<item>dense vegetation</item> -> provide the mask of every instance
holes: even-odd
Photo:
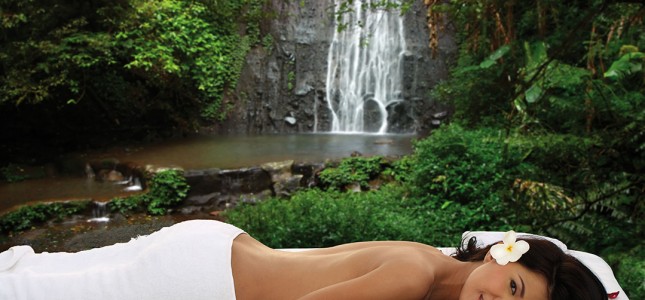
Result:
[[[0,138],[4,141],[0,149],[3,164],[10,157],[16,159],[20,154],[33,153],[33,145],[53,151],[109,144],[120,139],[153,139],[161,135],[194,130],[205,123],[224,118],[227,106],[222,103],[227,90],[234,88],[247,50],[260,39],[259,23],[263,15],[262,6],[265,0],[201,1],[167,0],[157,1],[135,0],[101,1],[38,1],[8,0],[0,2],[0,115]]]
[[[631,299],[645,299],[644,206],[645,198],[645,57],[644,6],[636,1],[591,0],[583,1],[537,0],[533,1],[457,0],[449,1],[427,1],[431,50],[441,46],[439,36],[451,28],[455,29],[460,50],[449,79],[437,86],[430,97],[456,107],[450,123],[416,143],[414,154],[392,164],[379,158],[352,158],[319,174],[324,188],[299,192],[288,199],[272,199],[256,205],[246,205],[225,214],[229,220],[272,247],[316,247],[360,240],[407,239],[438,245],[456,245],[464,230],[518,230],[550,235],[565,240],[570,247],[601,254],[613,267]],[[223,100],[227,89],[233,87],[246,49],[260,40],[258,23],[262,15],[260,0],[219,1],[143,0],[98,1],[8,1],[2,1],[0,48],[0,110],[4,141],[27,136],[26,145],[40,145],[42,139],[55,138],[58,147],[76,141],[56,134],[67,131],[79,136],[107,133],[114,137],[125,131],[149,138],[163,130],[197,128],[200,120],[221,118],[226,112]],[[155,214],[164,213],[185,195],[187,187],[175,172],[158,178],[157,193],[114,201],[111,209],[124,212],[140,210]],[[52,215],[43,208],[22,211],[0,226],[24,228]],[[50,208],[71,215],[80,207]],[[15,149],[3,144],[1,153],[15,154]],[[247,27],[240,29],[234,19],[241,16]],[[391,1],[381,1],[381,8],[393,8]],[[374,182],[391,182],[371,190]]]

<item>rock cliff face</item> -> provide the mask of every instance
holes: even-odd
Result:
[[[262,45],[254,47],[249,53],[236,90],[225,98],[225,102],[231,103],[227,121],[218,128],[219,133],[247,133],[251,134],[323,132],[329,131],[331,126],[330,114],[325,97],[328,51],[336,27],[334,23],[333,0],[305,1],[294,1],[274,0],[264,9],[274,16],[261,26]],[[428,43],[428,30],[426,24],[426,10],[421,0],[404,16],[405,32],[408,51],[404,57],[403,90],[404,103],[391,108],[389,132],[423,132],[437,125],[436,116],[443,116],[446,109],[436,104],[429,96],[429,92],[436,83],[448,74],[447,65],[456,50],[450,34],[444,37],[436,59],[432,59]]]

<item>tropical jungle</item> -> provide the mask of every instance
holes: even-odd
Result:
[[[449,75],[435,85],[426,96],[451,109],[447,121],[415,138],[412,153],[393,160],[382,157],[349,157],[330,164],[316,175],[319,185],[286,195],[276,195],[256,203],[244,203],[221,212],[225,221],[241,227],[270,247],[324,247],[347,242],[388,239],[417,241],[433,245],[458,245],[463,231],[482,230],[530,232],[555,237],[566,242],[568,247],[595,253],[604,258],[612,267],[621,285],[632,299],[645,299],[645,29],[645,6],[641,1],[615,0],[505,0],[386,1],[368,1],[369,9],[424,14],[427,24],[427,51],[433,53],[445,47],[443,36],[451,32],[458,48],[449,63]],[[247,54],[255,49],[270,50],[276,38],[263,29],[275,15],[271,2],[305,6],[307,0],[158,0],[66,1],[3,0],[0,4],[0,139],[0,179],[7,182],[30,180],[20,169],[44,163],[63,153],[139,141],[154,141],[216,129],[230,121],[233,113],[247,99],[233,95]],[[151,174],[147,193],[114,200],[109,209],[127,215],[136,212],[152,215],[172,214],[190,189],[180,169]],[[5,237],[31,230],[46,222],[73,214],[81,207],[59,204],[26,206],[0,216],[0,229]],[[355,0],[342,0],[336,13],[337,19],[350,12]],[[340,24],[334,30],[341,31],[354,24]]]

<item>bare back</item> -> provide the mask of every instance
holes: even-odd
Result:
[[[352,243],[329,248],[315,249],[302,252],[289,252],[274,250],[265,246],[246,234],[242,234],[233,242],[232,265],[237,300],[258,299],[424,299],[429,298],[434,278],[434,261],[447,259],[440,251],[432,247],[418,243],[389,241]]]

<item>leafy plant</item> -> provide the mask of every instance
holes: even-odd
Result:
[[[91,201],[70,201],[68,202],[61,202],[43,203],[23,206],[15,210],[0,216],[0,232],[8,233],[26,230],[50,220],[60,221],[72,215],[80,213],[87,210]]]
[[[117,198],[113,199],[107,204],[110,211],[118,212],[125,215],[134,212],[144,211],[152,215],[162,215],[168,213],[169,210],[178,205],[184,200],[190,187],[187,183],[182,171],[171,169],[156,173],[151,179],[149,183],[149,188],[147,192],[143,194],[138,194],[122,198]]]
[[[345,158],[335,167],[328,167],[319,173],[319,177],[324,186],[333,189],[343,190],[347,186],[353,184],[357,184],[364,188],[368,188],[369,184],[369,180],[375,179],[380,174],[384,167],[385,163],[382,157],[379,156],[369,157],[370,158],[358,157]]]
[[[605,77],[614,80],[620,80],[633,74],[635,74],[643,71],[643,65],[645,62],[645,53],[634,51],[625,54],[611,64],[610,68],[602,75]]]
[[[271,247],[279,248],[316,247],[324,247],[354,241],[404,239],[408,240],[418,240],[423,236],[422,226],[419,220],[407,214],[401,205],[405,200],[404,190],[400,188],[385,187],[377,192],[353,193],[344,193],[337,191],[322,191],[314,189],[295,193],[289,200],[279,199],[270,199],[254,205],[246,204],[234,209],[226,211],[225,216],[229,222],[244,229],[256,238]]]
[[[121,198],[115,198],[110,200],[107,205],[109,211],[113,212],[117,212],[124,215],[127,215],[134,212],[138,212],[143,210],[144,204],[146,202],[146,198],[145,194],[139,194],[137,195],[132,195],[127,197]]]
[[[287,75],[287,89],[289,90],[293,90],[294,86],[295,78],[295,73],[292,71],[290,71]]]
[[[430,201],[451,201],[466,204],[492,198],[501,198],[503,193],[511,186],[513,169],[518,163],[517,158],[512,156],[504,157],[504,142],[499,131],[492,129],[484,129],[469,131],[464,129],[458,125],[453,124],[440,128],[427,138],[415,144],[415,155],[416,162],[412,183],[415,188],[415,195]]]
[[[387,176],[392,178],[394,182],[408,183],[412,179],[412,175],[415,168],[416,162],[413,156],[407,155],[409,156],[404,156],[392,162],[391,165],[386,165],[381,175]]]
[[[262,39],[262,45],[265,50],[268,54],[271,54],[274,48],[274,40],[272,35],[270,34],[266,34]]]
[[[13,164],[10,164],[3,167],[0,167],[0,173],[1,177],[0,178],[2,178],[8,182],[17,182],[22,181],[29,178],[29,176],[25,174],[22,173],[24,173],[22,169],[18,166]]]
[[[155,81],[169,76],[188,79],[194,82],[196,87],[202,94],[199,101],[204,101],[206,109],[201,114],[207,118],[214,118],[220,107],[221,98],[225,87],[232,83],[239,72],[239,63],[233,53],[239,52],[246,53],[244,45],[239,37],[226,36],[219,33],[208,22],[208,12],[206,6],[198,2],[189,3],[184,1],[170,0],[143,2],[139,5],[131,18],[132,22],[116,35],[119,44],[124,45],[133,58],[125,67],[131,69],[141,69],[150,73]]]
[[[147,211],[153,215],[159,215],[164,214],[171,208],[181,203],[187,195],[189,188],[182,171],[177,170],[167,170],[155,174],[150,183],[150,189],[145,197],[145,201],[147,204]]]

